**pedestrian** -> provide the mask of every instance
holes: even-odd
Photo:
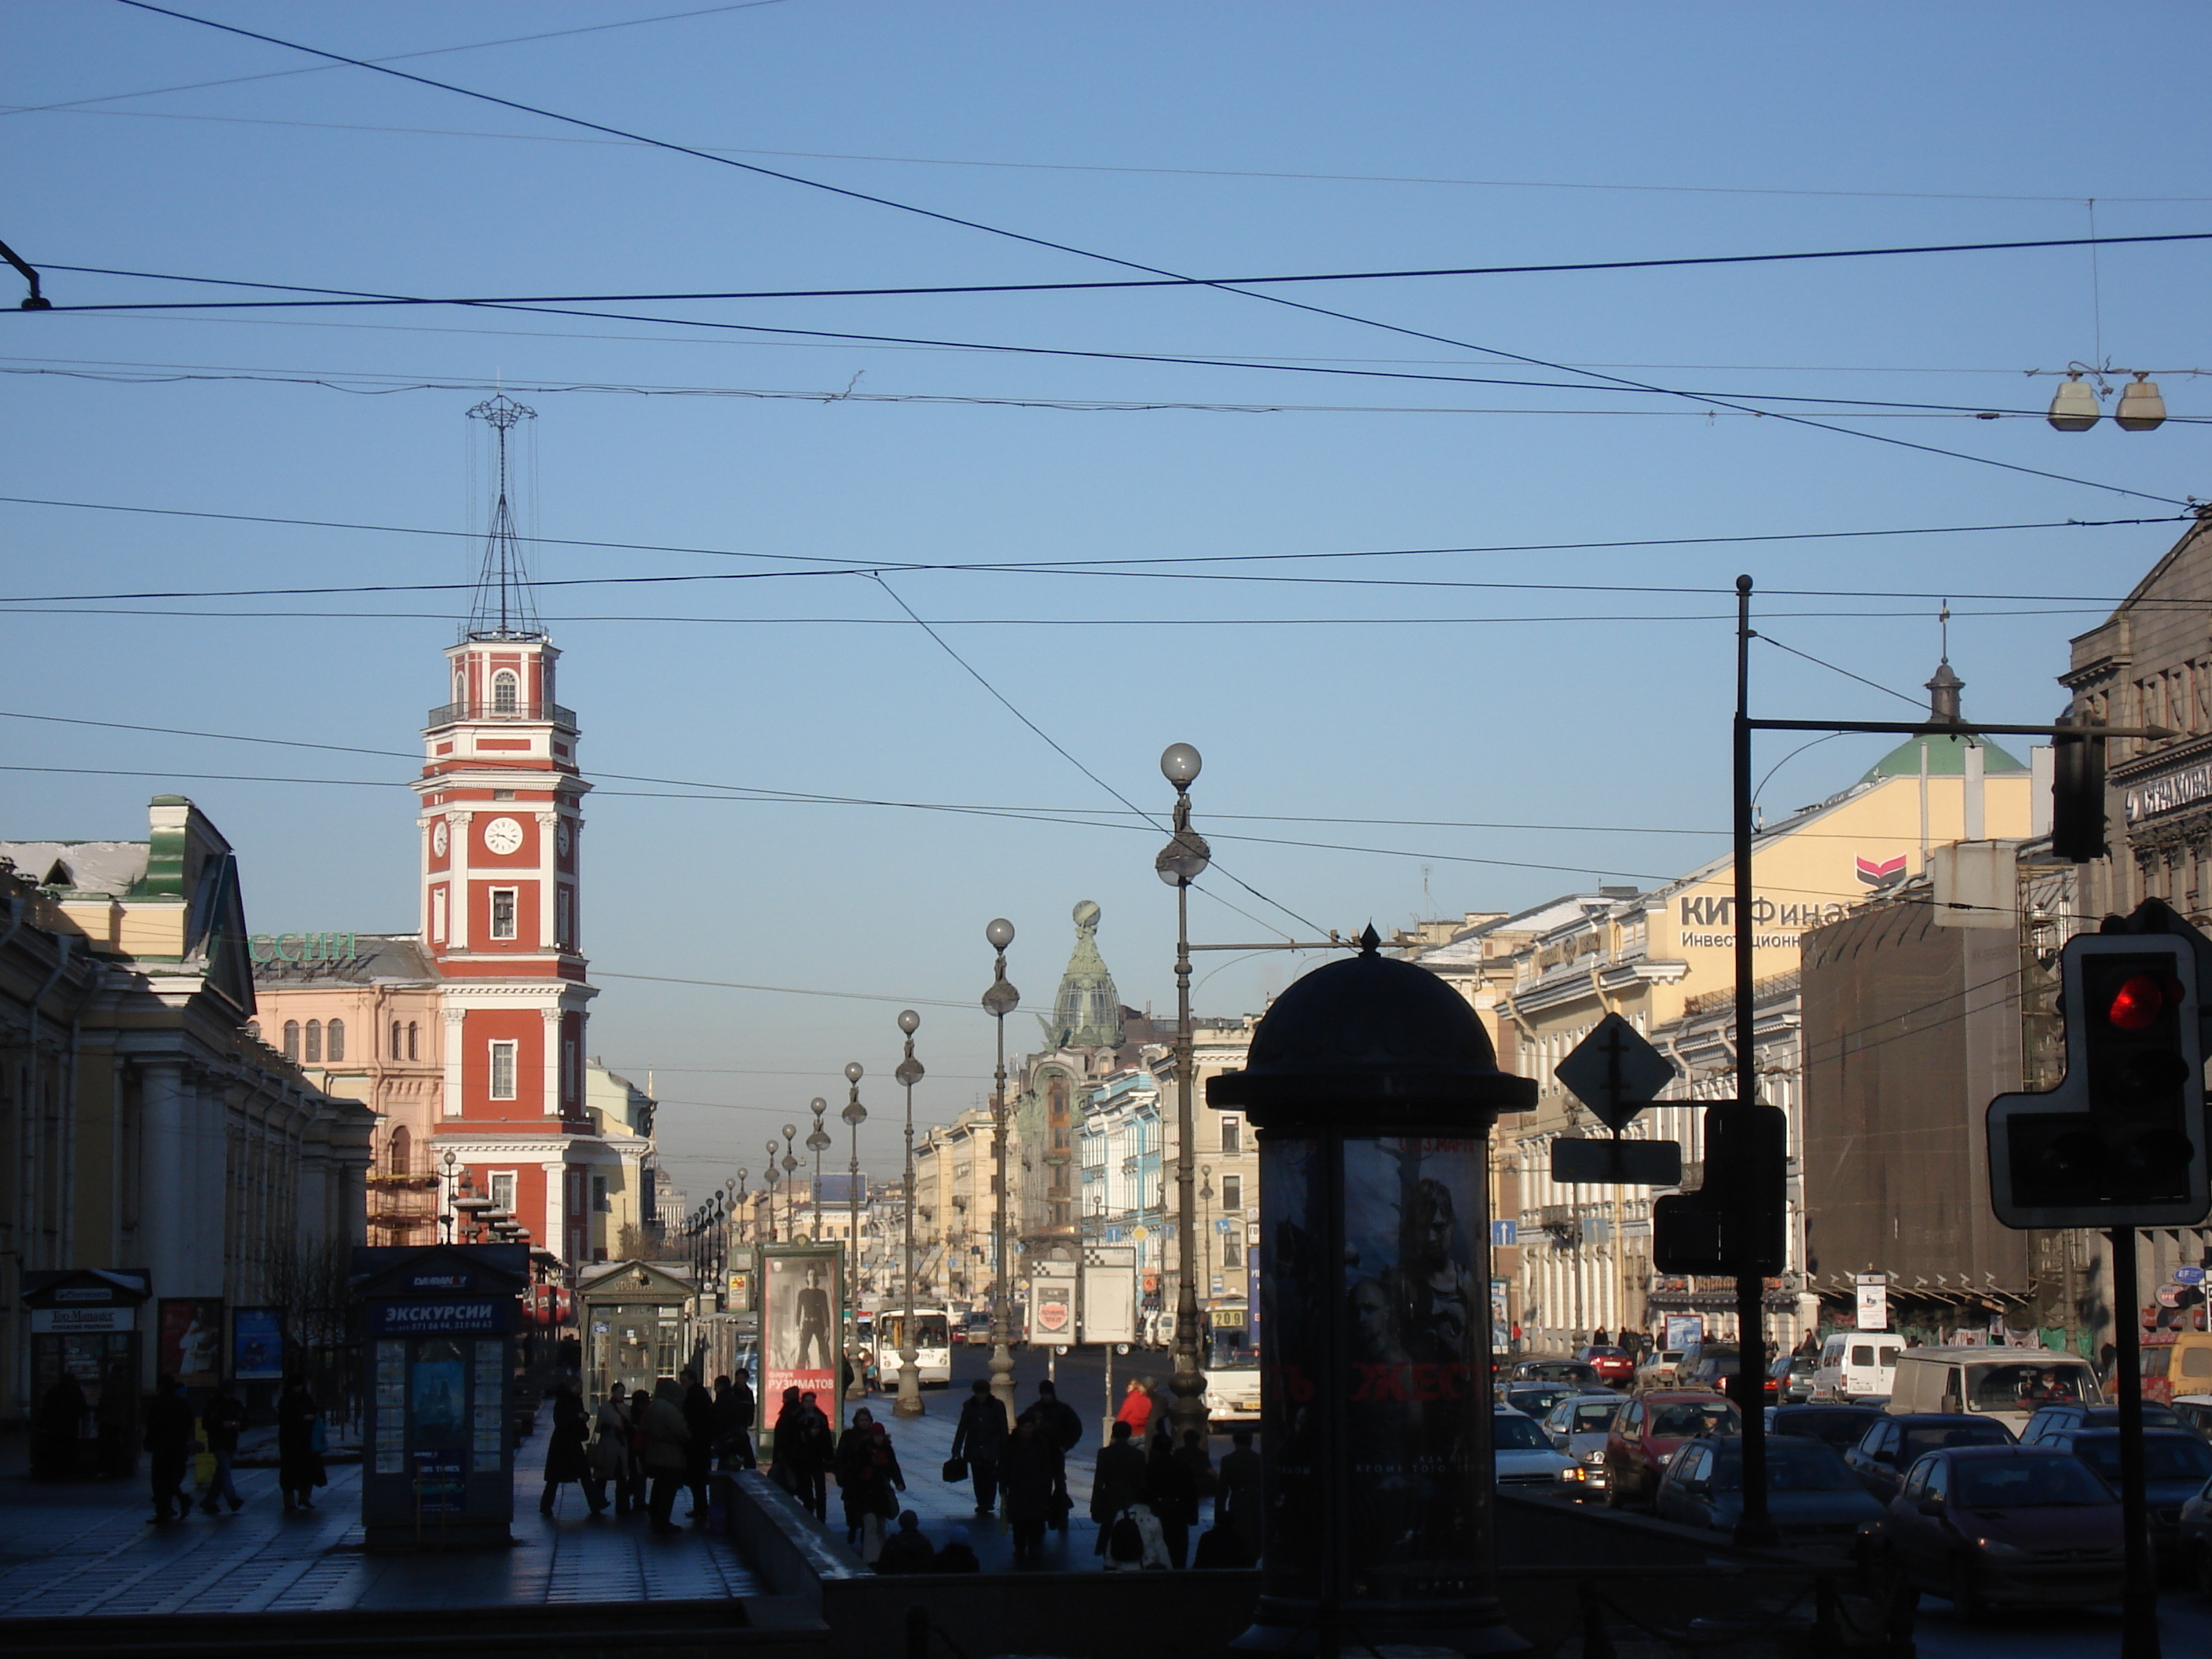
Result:
[[[159,1375],[146,1418],[143,1446],[150,1456],[150,1481],[154,1524],[188,1517],[192,1499],[182,1488],[195,1446],[193,1414],[181,1384],[168,1372]]]
[[[1180,1456],[1167,1432],[1153,1436],[1146,1455],[1146,1479],[1147,1501],[1160,1526],[1170,1565],[1179,1571],[1188,1564],[1190,1531],[1198,1523],[1200,1498],[1197,1483],[1189,1464]]]
[[[1127,1425],[1131,1435],[1142,1445],[1152,1416],[1153,1402],[1149,1386],[1141,1377],[1133,1376],[1128,1381],[1124,1397],[1115,1414],[1115,1421]]]
[[[74,1474],[78,1445],[91,1409],[82,1387],[74,1375],[64,1369],[41,1397],[34,1421],[31,1466],[34,1479],[63,1480]]]
[[[725,1472],[748,1469],[756,1467],[750,1436],[757,1414],[757,1404],[744,1366],[738,1366],[735,1378],[720,1377],[716,1384],[716,1452],[720,1466]]]
[[[617,1517],[626,1516],[638,1504],[635,1486],[635,1456],[633,1443],[635,1424],[625,1401],[626,1386],[617,1380],[594,1417],[595,1437],[587,1452],[585,1488],[595,1514],[605,1507],[607,1486],[613,1486],[613,1506]]]
[[[828,1474],[834,1459],[836,1436],[813,1392],[806,1391],[800,1395],[800,1434],[807,1449],[805,1460],[798,1467],[802,1479],[802,1501],[819,1521],[826,1521]]]
[[[688,1518],[696,1525],[706,1525],[708,1508],[707,1485],[711,1472],[718,1430],[718,1414],[714,1397],[705,1389],[696,1369],[687,1368],[680,1374],[684,1390],[683,1410],[689,1435],[686,1449],[685,1483],[691,1492],[692,1507]]]
[[[926,1572],[940,1570],[937,1553],[919,1528],[919,1516],[910,1509],[897,1516],[897,1530],[882,1544],[879,1554],[874,1564],[876,1571],[883,1574]]]
[[[585,1446],[591,1435],[591,1417],[580,1399],[574,1380],[563,1378],[553,1389],[553,1423],[549,1436],[544,1470],[544,1488],[539,1506],[541,1515],[552,1516],[560,1486],[586,1480],[590,1473]],[[586,1487],[591,1514],[598,1515],[605,1506],[604,1497]]]
[[[967,1528],[957,1525],[950,1529],[947,1542],[937,1551],[933,1571],[940,1573],[964,1573],[981,1572],[981,1564],[973,1548]]]
[[[1048,1522],[1057,1514],[1055,1480],[1063,1462],[1054,1444],[1044,1437],[1035,1408],[1022,1413],[1001,1454],[999,1473],[1006,1516],[1012,1529],[1014,1567],[1020,1569],[1042,1565],[1043,1537]]]
[[[1218,1475],[1200,1432],[1194,1429],[1183,1431],[1182,1444],[1176,1452],[1176,1459],[1189,1471],[1197,1496],[1201,1503],[1209,1498],[1214,1500],[1216,1510],[1214,1520],[1219,1521],[1219,1486]]]
[[[210,1516],[218,1514],[218,1498],[223,1500],[234,1515],[243,1508],[243,1499],[237,1494],[232,1474],[240,1434],[247,1421],[247,1412],[238,1395],[235,1380],[226,1376],[218,1382],[216,1394],[203,1414],[203,1428],[216,1466],[199,1508]]]
[[[966,1461],[973,1490],[976,1516],[989,1516],[995,1510],[999,1480],[998,1467],[1007,1438],[1008,1426],[1003,1405],[990,1391],[988,1382],[978,1378],[971,1386],[971,1395],[962,1406],[950,1454],[952,1459]]]
[[[1082,1438],[1082,1420],[1073,1408],[1058,1400],[1055,1385],[1048,1379],[1038,1383],[1038,1398],[1033,1408],[1039,1417],[1040,1432],[1053,1448],[1060,1461],[1055,1468],[1052,1512],[1048,1522],[1054,1530],[1066,1531],[1067,1516],[1073,1507],[1066,1483],[1065,1460]]]
[[[1112,1440],[1097,1455],[1089,1514],[1100,1530],[1094,1553],[1105,1554],[1115,1520],[1132,1505],[1145,1500],[1146,1494],[1146,1465],[1144,1453],[1132,1442],[1132,1429],[1127,1421],[1118,1418],[1112,1427]]]
[[[640,1426],[644,1443],[642,1469],[651,1483],[647,1506],[653,1534],[665,1536],[680,1531],[671,1518],[677,1492],[686,1481],[690,1430],[684,1416],[684,1392],[674,1378],[658,1379],[651,1399],[640,1414]]]
[[[1226,1522],[1249,1559],[1257,1560],[1264,1542],[1263,1462],[1252,1445],[1252,1431],[1240,1427],[1232,1432],[1232,1449],[1223,1459],[1218,1470],[1219,1490],[1216,1507],[1216,1528]]]
[[[884,1425],[877,1422],[868,1407],[860,1407],[836,1449],[835,1468],[844,1510],[848,1545],[859,1547],[864,1562],[873,1565],[884,1545],[883,1522],[900,1513],[896,1494],[905,1490],[904,1478]]]
[[[285,1511],[313,1509],[313,1490],[328,1483],[322,1452],[322,1427],[319,1412],[304,1379],[295,1376],[288,1381],[277,1402],[277,1441],[279,1457],[279,1486],[283,1493]]]
[[[1118,1516],[1104,1534],[1104,1571],[1168,1570],[1170,1564],[1163,1524],[1148,1504],[1141,1501],[1131,1504]]]

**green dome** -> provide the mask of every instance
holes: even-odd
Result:
[[[1952,734],[1908,738],[1862,776],[1863,783],[1890,777],[1916,777],[1920,775],[1922,747],[1925,745],[1929,776],[1962,776],[1965,771],[1964,755],[1967,742]],[[2025,773],[2030,769],[1999,746],[1984,738],[1985,775]]]

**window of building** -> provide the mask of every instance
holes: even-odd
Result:
[[[343,1061],[345,1057],[345,1030],[343,1020],[332,1019],[326,1024],[326,1058],[331,1062]]]
[[[489,1178],[489,1194],[496,1207],[513,1214],[515,1206],[516,1177],[513,1171],[492,1173]]]
[[[592,1207],[595,1213],[607,1213],[611,1212],[607,1177],[595,1175],[591,1177],[592,1186]]]
[[[322,1027],[319,1020],[310,1020],[306,1024],[304,1059],[308,1064],[319,1063],[322,1059]]]
[[[411,1133],[404,1124],[394,1127],[388,1140],[387,1157],[388,1170],[391,1175],[402,1176],[411,1175]]]
[[[575,1039],[564,1039],[562,1049],[562,1097],[564,1100],[574,1101],[576,1093],[577,1062],[577,1046]]]
[[[442,884],[432,891],[432,935],[434,941],[443,943],[447,937],[447,891]]]
[[[418,1059],[418,1027],[416,1022],[409,1022],[406,1028],[406,1059],[412,1060]]]
[[[517,889],[497,888],[491,890],[490,936],[495,939],[514,939],[517,936]]]
[[[1241,1153],[1241,1120],[1235,1116],[1224,1115],[1220,1121],[1220,1150],[1224,1154],[1236,1155]]]
[[[517,1044],[512,1041],[494,1041],[489,1045],[490,1078],[490,1097],[495,1099],[509,1100],[516,1098]]]
[[[1241,1176],[1231,1175],[1223,1176],[1221,1183],[1221,1205],[1225,1214],[1241,1215],[1243,1202]]]
[[[300,1058],[301,1033],[300,1024],[295,1020],[288,1020],[283,1026],[283,1051],[287,1059],[296,1060]]]
[[[1244,1266],[1244,1245],[1237,1234],[1223,1234],[1222,1254],[1222,1265],[1224,1269],[1242,1269]]]
[[[403,1057],[403,1027],[400,1022],[393,1021],[390,1030],[390,1042],[387,1053],[389,1058],[396,1060]]]
[[[495,674],[493,680],[492,713],[495,715],[513,715],[518,712],[518,697],[519,684],[517,677],[512,671],[502,670]]]
[[[556,943],[565,948],[574,945],[573,924],[573,896],[571,889],[564,885],[556,889]]]

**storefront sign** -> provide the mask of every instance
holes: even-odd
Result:
[[[2131,824],[2212,799],[2212,760],[2205,760],[2162,774],[2124,792],[2124,813],[2125,822]]]
[[[426,1335],[505,1330],[514,1304],[508,1297],[372,1302],[368,1308],[370,1333],[378,1335]]]
[[[1887,1328],[1887,1278],[1880,1275],[1858,1275],[1855,1281],[1856,1325],[1859,1330],[1886,1331]]]
[[[35,1309],[31,1310],[31,1328],[33,1334],[85,1334],[133,1331],[137,1328],[136,1310],[133,1307],[106,1307]]]
[[[358,955],[356,933],[348,932],[250,935],[248,941],[249,958],[256,963],[351,961]]]

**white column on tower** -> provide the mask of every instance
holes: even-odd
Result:
[[[544,1024],[544,1115],[558,1116],[563,1109],[560,1095],[562,1012],[558,1005],[541,1009]]]
[[[448,1005],[441,1009],[443,1023],[442,1111],[445,1117],[458,1118],[463,1115],[463,1073],[465,1008]]]
[[[466,950],[470,945],[469,928],[470,892],[469,882],[471,848],[474,812],[459,810],[448,815],[451,830],[449,840],[447,942],[451,951]]]
[[[553,951],[557,944],[556,907],[557,902],[556,837],[557,811],[542,811],[534,814],[538,828],[538,914],[541,950]]]

